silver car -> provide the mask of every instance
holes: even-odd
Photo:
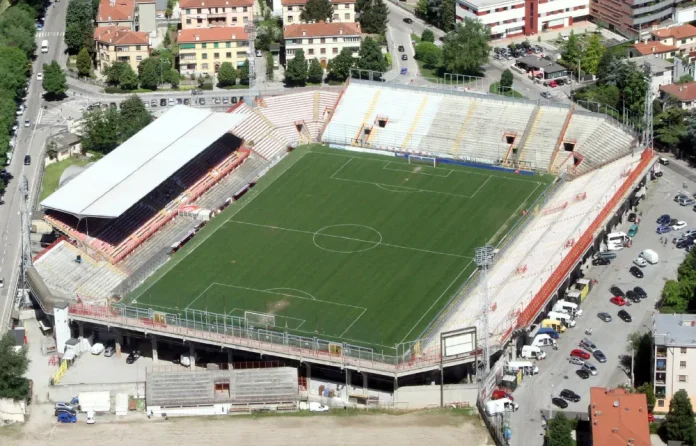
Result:
[[[585,361],[581,358],[572,356],[568,358],[569,363],[573,364],[574,365],[578,365],[583,366]]]
[[[594,353],[594,351],[598,350],[598,348],[593,342],[586,338],[584,338],[584,339],[580,341],[579,346],[584,349],[590,352],[590,353]]]
[[[589,362],[585,361],[582,367],[582,369],[583,369],[590,373],[591,375],[595,376],[599,373],[595,365]]]

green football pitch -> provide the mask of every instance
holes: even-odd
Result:
[[[288,333],[375,348],[393,348],[395,344],[417,339],[475,269],[474,248],[497,241],[521,216],[522,210],[530,206],[554,178],[547,176],[526,176],[448,165],[411,164],[401,158],[341,151],[314,145],[298,148],[264,176],[252,190],[214,219],[150,279],[128,296],[128,301],[139,306],[172,313],[193,309],[242,318],[265,327],[266,323]]]

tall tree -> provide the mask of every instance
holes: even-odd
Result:
[[[362,32],[369,34],[384,34],[386,31],[386,27],[389,12],[386,5],[383,0],[370,0],[370,2],[365,4],[364,8],[360,14],[359,19]]]
[[[266,56],[266,78],[268,81],[272,81],[274,77],[274,69],[273,67],[274,63],[274,59],[272,53],[268,52],[267,52],[265,58]]]
[[[145,107],[143,102],[137,95],[132,95],[121,103],[119,113],[119,128],[121,133],[120,140],[124,141],[136,134],[140,130],[148,125],[152,122],[153,118]]]
[[[447,72],[459,74],[474,74],[479,72],[481,66],[487,63],[490,51],[489,40],[490,42],[490,28],[483,25],[480,21],[469,18],[465,18],[463,23],[458,23],[454,30],[447,35],[444,42],[443,51],[443,64]]]
[[[0,339],[0,364],[3,364],[0,368],[0,398],[9,398],[15,400],[21,400],[29,397],[29,381],[23,376],[27,372],[30,361],[27,357],[27,351],[23,348],[18,351],[15,350],[15,340],[13,334],[9,332],[6,332]]]
[[[426,28],[422,33],[421,38],[421,42],[430,42],[434,43],[435,39],[435,38],[434,34],[432,30]]]
[[[15,47],[19,48],[24,52],[27,57],[32,57],[36,50],[36,43],[35,36],[36,30],[35,23],[35,12],[32,8],[25,4],[17,4],[7,9],[0,17],[0,46]]]
[[[126,64],[120,76],[119,80],[120,86],[122,90],[134,90],[138,88],[139,82],[138,76],[129,64]]]
[[[329,75],[333,80],[342,81],[346,79],[350,74],[350,70],[355,64],[355,60],[352,56],[353,52],[350,48],[344,47],[339,54],[328,63],[328,71]]]
[[[662,112],[655,114],[654,119],[654,130],[655,140],[665,149],[672,151],[676,150],[686,136],[687,132],[686,119],[687,112],[679,106],[670,106],[665,108]]]
[[[689,444],[693,444],[695,438],[696,426],[691,401],[686,391],[682,389],[673,394],[670,404],[669,411],[665,418],[664,422],[667,439],[685,442]]]
[[[580,45],[579,37],[572,31],[571,31],[567,41],[565,43],[562,48],[561,55],[562,59],[566,62],[566,64],[574,69],[579,62],[582,54],[582,49]]]
[[[647,382],[637,387],[636,390],[639,393],[646,394],[646,400],[649,412],[652,410],[656,403],[656,398],[654,390],[654,386],[652,382]]]
[[[304,85],[307,78],[307,64],[303,50],[297,50],[294,58],[287,63],[287,68],[285,72],[285,80],[288,85]]]
[[[231,86],[236,84],[237,78],[237,71],[230,62],[223,62],[220,67],[217,76],[218,83],[220,87],[226,87]]]
[[[82,139],[81,143],[83,151],[92,151],[104,154],[107,154],[116,148],[120,143],[120,130],[119,113],[114,109],[111,108],[107,109],[96,109],[88,112],[83,115],[82,124]]]
[[[148,57],[140,62],[138,69],[138,74],[141,87],[147,89],[156,90],[163,77],[162,67],[160,65],[160,59],[157,57]]]
[[[607,77],[611,66],[614,62],[616,58],[612,51],[605,51],[603,54],[597,67],[596,75],[599,83],[603,83]]]
[[[331,22],[333,17],[333,8],[329,1],[330,0],[307,0],[307,1],[301,13],[300,18],[302,22],[318,22],[320,21]]]
[[[94,28],[92,22],[96,12],[94,8],[94,3],[90,0],[71,0],[68,4],[66,14],[65,31],[64,40],[69,54],[77,54],[85,46],[90,52],[92,48],[92,37]]]
[[[386,59],[382,53],[379,45],[376,41],[369,37],[366,37],[361,43],[359,53],[359,57],[357,63],[357,67],[363,70],[369,70],[382,73],[387,71],[388,65]]]
[[[0,46],[0,91],[4,90],[12,93],[15,100],[19,100],[23,95],[26,83],[26,79],[28,75],[28,59],[26,55],[21,49],[14,47],[6,47]]]
[[[567,446],[573,444],[572,435],[572,427],[569,421],[563,412],[558,412],[554,418],[549,420],[547,424],[548,426],[547,433],[548,437],[547,446]]]
[[[239,70],[239,74],[240,84],[245,85],[249,85],[250,81],[250,64],[248,59],[247,59]]]
[[[68,88],[65,74],[57,61],[53,60],[50,64],[43,64],[43,77],[42,86],[48,97],[55,98],[59,98],[64,96]]]
[[[455,0],[442,0],[441,15],[440,22],[440,26],[446,33],[454,29],[456,21],[456,17],[455,8],[456,10]]]
[[[181,81],[181,74],[174,68],[169,68],[165,73],[164,78],[165,82],[169,83],[172,88],[177,88],[179,85]]]
[[[582,56],[581,69],[585,72],[593,74],[597,74],[600,62],[606,50],[605,46],[603,45],[599,34],[593,34],[590,38],[587,46]]]
[[[315,83],[321,83],[323,79],[323,69],[318,59],[314,58],[310,63],[308,70],[308,82]]]
[[[506,69],[502,72],[499,84],[501,88],[504,92],[510,91],[512,87],[513,83],[513,75],[510,69]]]
[[[275,18],[270,18],[270,19],[262,21],[257,28],[255,47],[261,50],[266,51],[270,50],[270,45],[274,43],[280,43],[283,37],[282,22]]]
[[[91,72],[92,66],[92,60],[86,48],[82,48],[78,54],[76,61],[76,65],[78,72],[79,76],[89,76]]]
[[[107,84],[114,86],[118,86],[125,71],[126,71],[126,67],[130,68],[129,64],[125,62],[116,61],[109,65],[105,67],[103,71],[104,76],[105,74]]]

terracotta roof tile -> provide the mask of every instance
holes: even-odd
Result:
[[[297,5],[305,5],[307,2],[307,0],[281,0],[281,4],[284,6]],[[329,0],[330,3],[334,4],[355,3],[356,3],[356,0]]]
[[[180,9],[195,8],[225,7],[248,6],[254,7],[254,0],[180,0]]]
[[[178,40],[179,43],[193,43],[198,41],[203,42],[222,42],[231,41],[248,40],[248,36],[243,27],[216,27],[212,28],[188,29],[183,30],[179,33]]]
[[[134,0],[101,0],[97,16],[97,22],[124,21],[131,20],[134,18],[135,4]]]
[[[676,97],[681,101],[684,102],[696,101],[696,82],[690,82],[682,84],[672,84],[664,85],[660,86],[660,90]]]
[[[688,24],[666,28],[660,29],[652,32],[651,34],[656,37],[661,38],[666,38],[671,37],[675,39],[682,39],[696,36],[696,26]]]
[[[311,37],[319,37],[345,35],[351,35],[353,36],[361,34],[359,23],[342,23],[338,22],[332,23],[327,23],[320,21],[319,23],[309,24],[297,24],[289,25],[284,27],[284,36],[286,39],[290,38]]]
[[[670,45],[665,45],[659,42],[652,42],[644,42],[638,43],[631,45],[642,55],[657,54],[666,53],[674,51],[678,51],[678,47]]]
[[[115,45],[150,45],[150,40],[149,33],[132,31],[126,27],[118,26],[106,26],[102,27],[97,27],[94,32],[94,39],[100,42]]]
[[[645,394],[630,394],[619,388],[611,390],[601,387],[591,387],[590,392],[590,419],[592,432],[593,446],[612,446],[629,444],[629,440],[633,439],[632,446],[650,446],[651,442],[648,418],[647,400]]]

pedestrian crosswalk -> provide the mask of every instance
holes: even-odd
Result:
[[[36,35],[37,38],[53,37],[64,36],[65,33],[63,32],[37,32]]]

